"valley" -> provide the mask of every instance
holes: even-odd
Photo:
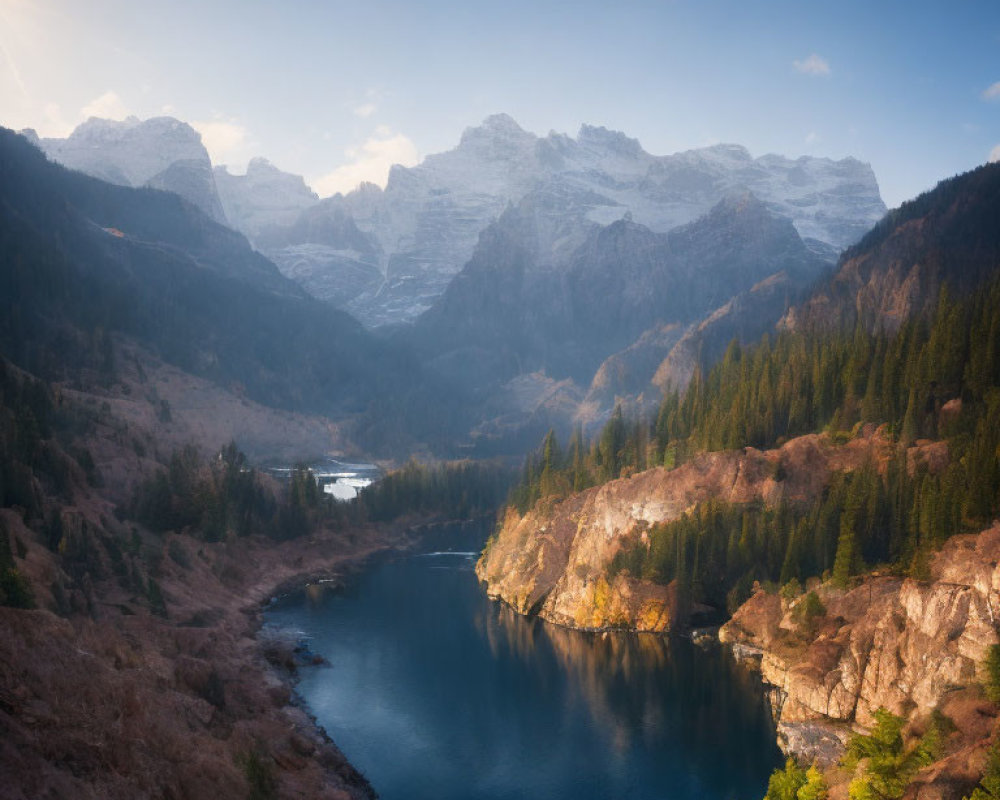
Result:
[[[743,146],[719,143],[657,157],[625,134],[585,123],[577,135],[536,136],[502,113],[464,130],[456,147],[389,170],[386,182],[320,198],[302,178],[255,157],[242,175],[214,163],[198,130],[172,117],[88,120],[64,138],[0,130],[0,708],[0,761],[13,797],[485,797],[701,797],[964,799],[992,776],[1000,679],[996,572],[1000,477],[1000,166],[986,163],[887,212],[872,167],[854,158],[754,156]]]

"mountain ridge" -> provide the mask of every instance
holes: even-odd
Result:
[[[374,257],[351,260],[331,251],[316,254],[311,267],[303,268],[301,251],[287,256],[280,248],[267,251],[281,267],[295,258],[301,282],[310,289],[323,272],[368,273],[346,306],[369,325],[410,321],[431,305],[474,252],[479,233],[509,205],[536,191],[548,191],[553,203],[551,211],[578,225],[593,223],[605,225],[627,216],[659,233],[701,217],[725,195],[751,190],[776,214],[791,219],[803,237],[827,258],[862,235],[885,212],[871,168],[852,158],[838,161],[805,157],[794,160],[768,155],[755,159],[741,146],[721,145],[664,156],[650,155],[623,133],[584,124],[577,139],[554,132],[543,138],[526,132],[509,115],[493,115],[481,125],[466,129],[456,149],[431,155],[416,167],[393,166],[385,190],[353,192],[323,200],[309,213],[347,213],[370,239]],[[463,219],[461,227],[449,227],[445,219]]]
[[[429,307],[473,254],[480,232],[499,217],[508,204],[518,202],[533,191],[548,191],[553,203],[551,211],[579,225],[608,224],[626,216],[661,233],[702,216],[725,195],[751,190],[775,213],[792,220],[805,242],[828,260],[858,237],[885,212],[871,168],[855,159],[787,158],[770,154],[755,158],[740,145],[715,145],[664,156],[650,155],[634,137],[599,126],[581,125],[576,138],[553,131],[544,137],[526,131],[507,114],[495,114],[464,130],[455,148],[428,156],[415,167],[392,166],[385,189],[365,184],[350,192],[319,200],[299,176],[281,171],[263,159],[252,160],[245,175],[231,175],[225,167],[213,168],[195,130],[173,118],[124,121],[88,120],[65,139],[34,139],[35,143],[61,163],[124,185],[152,185],[179,193],[213,217],[242,231],[287,274],[316,296],[349,310],[369,326],[409,322]],[[343,239],[314,237],[313,232],[325,227],[324,218],[349,220],[354,229]]]
[[[416,398],[431,389],[405,348],[372,337],[355,319],[309,296],[248,244],[242,235],[216,223],[174,193],[112,185],[49,161],[22,137],[0,129],[0,249],[9,267],[2,273],[0,346],[13,361],[44,378],[63,377],[63,372],[91,368],[114,378],[112,335],[132,337],[167,362],[270,406],[324,413],[342,420],[363,418],[367,408],[394,406],[432,407],[436,403]],[[382,442],[409,441],[417,430],[432,431],[415,416],[406,437],[402,411],[397,426]]]
[[[31,130],[25,131],[29,139],[52,159],[66,166],[116,184],[134,187],[147,185],[177,193],[198,207],[216,222],[227,222],[213,177],[211,161],[198,133],[188,124],[172,117],[165,116],[141,120],[131,116],[122,122],[92,117],[78,126],[65,138],[40,138]]]

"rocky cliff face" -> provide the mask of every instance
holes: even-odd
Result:
[[[225,222],[226,218],[218,194],[210,160],[198,133],[186,123],[169,117],[152,118],[144,121],[131,117],[122,122],[93,118],[79,125],[66,139],[34,137],[35,143],[54,161],[112,183],[133,187],[148,186],[174,192],[195,205],[217,222]]]
[[[511,510],[475,568],[489,595],[501,599],[523,614],[537,614],[557,624],[586,629],[622,627],[660,632],[686,623],[678,619],[672,588],[640,580],[621,573],[610,582],[607,576],[612,559],[623,546],[640,541],[647,526],[674,519],[710,498],[736,503],[759,501],[773,505],[784,499],[812,499],[822,491],[832,471],[855,468],[870,458],[880,458],[887,444],[876,432],[841,446],[834,446],[823,436],[802,436],[775,450],[764,452],[749,448],[742,451],[703,453],[675,470],[657,468],[593,488],[560,501],[542,502],[522,517]],[[787,477],[779,482],[775,477],[777,463],[783,463]]]
[[[225,166],[216,166],[213,171],[215,181],[223,209],[230,224],[254,241],[269,229],[292,224],[303,210],[317,203],[319,198],[306,184],[301,176],[284,172],[263,158],[254,158],[249,162],[245,175],[232,175]]]
[[[684,386],[696,359],[717,357],[734,336],[746,341],[764,333],[782,316],[790,298],[827,265],[804,244],[791,222],[770,212],[762,201],[749,194],[725,198],[702,218],[664,234],[626,219],[604,226],[551,214],[553,200],[547,191],[535,191],[510,208],[482,234],[474,256],[407,335],[438,368],[458,385],[497,399],[500,386],[519,375],[540,372],[557,381],[571,379],[579,387],[593,386],[585,403],[555,425],[566,428],[572,415],[590,424],[610,413],[619,397],[643,395],[650,406],[658,405],[665,383]],[[683,368],[659,368],[681,339],[687,343]],[[658,371],[665,372],[660,384],[653,383]],[[568,252],[553,259],[554,247]]]
[[[829,765],[839,758],[851,730],[871,728],[877,708],[884,707],[916,724],[938,708],[953,720],[967,746],[951,756],[955,770],[991,729],[996,709],[984,703],[976,687],[989,646],[997,643],[1000,602],[1000,524],[978,534],[953,537],[933,561],[930,581],[871,576],[847,592],[826,583],[816,589],[826,611],[809,629],[796,621],[795,604],[762,591],[749,600],[720,631],[720,639],[730,644],[737,654],[759,663],[762,678],[770,687],[780,741],[788,752]]]

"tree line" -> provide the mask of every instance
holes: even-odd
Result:
[[[448,462],[428,466],[412,460],[359,492],[357,498],[341,503],[323,492],[311,470],[304,465],[295,466],[284,486],[271,484],[249,465],[234,443],[227,444],[213,460],[204,461],[192,445],[175,452],[166,468],[158,471],[137,489],[128,510],[129,515],[154,532],[187,530],[210,542],[231,536],[264,535],[279,541],[300,537],[319,525],[339,530],[372,522],[387,522],[409,515],[443,515],[450,519],[464,519],[493,512],[502,504],[510,484],[510,472],[497,462]]]
[[[826,430],[837,441],[847,441],[863,423],[884,424],[898,449],[888,463],[834,476],[823,494],[812,503],[766,508],[708,503],[682,518],[647,531],[647,541],[623,552],[613,566],[656,581],[680,580],[690,599],[724,608],[746,594],[754,580],[786,581],[827,574],[840,581],[880,563],[912,575],[925,575],[930,554],[953,534],[982,527],[1000,511],[1000,279],[974,295],[956,300],[943,288],[932,314],[907,320],[897,331],[870,332],[859,326],[850,333],[783,332],[745,348],[732,342],[721,361],[705,373],[697,369],[687,389],[666,394],[654,419],[627,420],[618,407],[598,435],[587,443],[578,428],[564,450],[551,430],[538,450],[526,459],[519,482],[512,489],[507,502],[523,513],[542,498],[558,497],[653,466],[675,467],[700,451],[777,446],[793,436]],[[921,438],[948,440],[949,461],[942,471],[907,467],[906,448]],[[774,479],[784,478],[780,462]]]

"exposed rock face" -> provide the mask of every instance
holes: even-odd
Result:
[[[245,175],[232,175],[224,165],[215,167],[214,176],[220,199],[226,217],[232,225],[254,241],[267,229],[280,226],[291,225],[302,211],[318,202],[319,198],[305,183],[301,176],[283,172],[264,158],[254,158],[249,162]]]
[[[577,418],[592,423],[611,411],[618,396],[645,393],[650,406],[659,403],[663,388],[652,381],[659,367],[689,326],[688,340],[695,340],[694,357],[720,355],[731,337],[758,337],[782,315],[792,294],[816,276],[827,264],[807,248],[791,222],[772,213],[750,193],[724,199],[702,218],[664,234],[625,219],[600,227],[584,218],[552,214],[553,201],[548,192],[539,189],[508,210],[482,234],[474,255],[432,308],[418,320],[415,331],[405,333],[444,374],[473,391],[496,396],[496,386],[517,375],[541,371],[554,380],[571,379],[579,386],[594,386]],[[687,382],[677,377],[676,387]]]
[[[66,139],[34,137],[34,141],[50,158],[66,166],[89,174],[109,182],[132,187],[148,186],[174,192],[195,205],[216,221],[225,223],[226,219],[218,194],[210,160],[198,133],[186,123],[169,117],[152,118],[144,121],[131,117],[121,122],[92,118],[78,126]]]
[[[340,307],[348,307],[362,293],[377,293],[382,285],[383,277],[379,267],[382,250],[358,228],[350,214],[342,209],[327,209],[321,206],[313,206],[297,216],[284,227],[271,225],[258,231],[254,242],[274,259],[284,274],[304,287],[312,294]],[[338,266],[316,271],[317,260]],[[259,224],[265,224],[266,217]]]
[[[604,411],[613,407],[617,399],[624,397],[635,397],[640,407],[649,409],[661,401],[662,390],[652,391],[650,376],[655,376],[662,362],[686,336],[684,325],[675,322],[656,326],[646,331],[631,345],[605,359],[593,377],[585,399],[578,413],[580,419],[598,419]]]
[[[1000,606],[1000,524],[979,534],[954,537],[934,559],[929,582],[889,577],[869,577],[853,590],[845,591],[824,584],[817,591],[827,611],[814,639],[794,621],[794,609],[775,595],[759,592],[746,603],[720,631],[721,640],[732,644],[737,653],[759,659],[763,681],[778,690],[772,694],[781,739],[788,751],[829,763],[840,755],[840,746],[852,727],[871,728],[876,708],[883,707],[910,720],[926,716],[954,692],[977,681],[989,646],[997,643],[997,616]]]
[[[626,348],[608,357],[595,373],[584,400],[577,409],[576,418],[586,426],[603,422],[617,402],[631,413],[655,414],[665,392],[673,390],[681,391],[688,385],[697,365],[710,365],[721,358],[730,342],[735,339],[742,344],[754,342],[767,333],[804,291],[806,281],[801,277],[781,271],[768,276],[745,291],[740,292],[699,320],[687,325],[677,322],[653,326]]]
[[[543,191],[547,215],[553,226],[607,225],[626,216],[659,234],[701,217],[726,196],[752,191],[774,215],[791,221],[801,236],[826,260],[863,235],[885,212],[871,168],[851,158],[837,161],[804,157],[796,160],[770,155],[755,159],[740,145],[722,145],[660,157],[645,152],[636,140],[601,127],[583,126],[576,138],[554,133],[542,138],[523,130],[508,115],[496,115],[465,131],[456,149],[429,157],[415,168],[393,167],[385,191],[369,186],[327,199],[305,213],[312,215],[347,213],[367,238],[375,260],[354,257],[348,244],[326,250],[309,249],[315,242],[306,236],[266,251],[282,267],[287,257],[297,263],[297,279],[319,296],[335,283],[322,275],[327,272],[344,273],[342,281],[353,287],[345,307],[370,326],[410,321],[429,308],[472,255],[480,234],[511,203],[517,203],[531,192]],[[559,238],[547,242],[544,262],[557,263],[570,252]],[[371,272],[382,277],[373,290]]]
[[[773,328],[774,323],[789,306],[792,299],[801,293],[805,282],[802,277],[782,271],[769,276],[746,291],[737,294],[697,323],[691,325],[665,355],[654,371],[646,389],[648,395],[654,398],[669,390],[683,390],[689,382],[697,365],[712,364],[722,356],[729,343],[734,339],[744,344],[755,341]],[[657,391],[650,391],[653,386]]]
[[[810,499],[820,494],[832,471],[853,468],[881,452],[887,443],[875,434],[837,448],[824,437],[813,435],[794,439],[780,449],[764,452],[753,449],[702,454],[675,470],[657,468],[584,491],[559,502],[540,503],[523,517],[511,511],[475,568],[489,595],[503,600],[522,614],[537,614],[554,623],[583,629],[623,627],[660,632],[685,623],[676,619],[676,605],[671,589],[620,574],[609,584],[609,564],[624,544],[634,543],[648,525],[671,520],[710,498],[739,503],[759,500],[772,505],[784,499]],[[778,459],[786,466],[787,478],[778,482],[773,477]]]

